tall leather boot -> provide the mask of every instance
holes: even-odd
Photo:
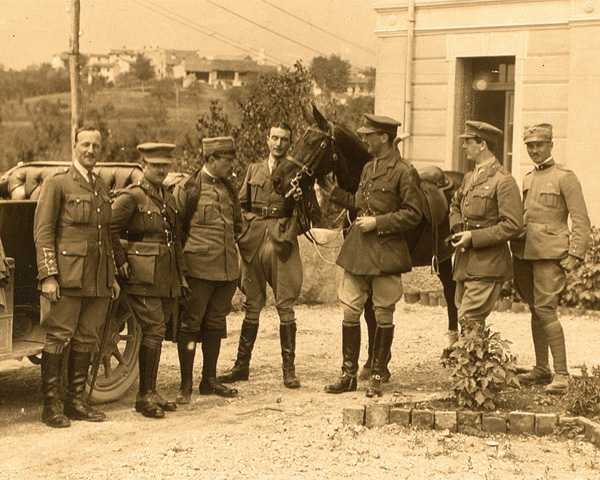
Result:
[[[155,362],[152,377],[152,392],[158,405],[165,411],[174,411],[177,409],[177,405],[175,402],[164,399],[157,391],[156,385],[157,381],[158,368],[159,366],[162,348],[162,344],[159,344],[157,350],[157,358]]]
[[[61,370],[62,354],[52,354],[42,350],[41,367],[41,371],[42,389],[44,398],[43,403],[42,420],[44,424],[54,428],[62,428],[70,426],[70,420],[64,415],[62,401],[60,400],[59,389],[61,382]]]
[[[83,420],[91,422],[100,422],[106,419],[105,414],[85,404],[83,399],[87,380],[91,356],[91,352],[79,352],[71,348],[68,361],[68,384],[67,395],[64,410],[65,415],[72,420]]]
[[[159,360],[160,353],[157,348],[153,348],[143,344],[141,344],[139,354],[139,390],[136,399],[135,406],[135,410],[139,412],[144,416],[150,418],[163,418],[165,415],[163,408],[159,405],[156,398],[153,393],[153,378],[156,368],[156,364]]]
[[[354,391],[357,389],[357,378],[358,364],[360,349],[361,333],[359,324],[353,325],[346,325],[342,324],[342,352],[343,356],[342,375],[338,378],[337,382],[325,387],[325,392],[337,394],[345,392]]]
[[[239,390],[228,387],[217,380],[216,375],[216,370],[218,358],[220,351],[222,331],[213,330],[207,330],[203,333],[202,342],[203,362],[202,379],[199,385],[199,391],[201,395],[217,395],[228,398],[237,396]]]
[[[178,396],[176,398],[176,402],[179,404],[190,404],[193,387],[193,372],[196,349],[196,339],[197,335],[187,332],[179,332],[177,347],[180,366],[181,378],[181,382]]]
[[[300,382],[295,373],[295,354],[297,326],[295,320],[293,322],[280,324],[280,340],[282,360],[282,365],[284,385],[287,388],[293,389],[301,387]]]
[[[549,384],[552,380],[552,375],[549,366],[549,360],[548,345],[543,325],[535,313],[532,313],[531,329],[536,361],[534,368],[529,372],[517,375],[520,382],[526,384]]]
[[[249,376],[249,365],[253,348],[257,337],[259,324],[254,322],[252,323],[244,319],[241,328],[237,356],[234,366],[223,374],[218,377],[218,381],[222,383],[231,383],[242,380],[248,380]]]
[[[394,328],[393,324],[392,326],[383,328],[379,325],[376,331],[375,340],[374,355],[372,373],[366,393],[366,397],[382,396],[382,381],[381,376],[387,363],[390,352],[393,339]]]

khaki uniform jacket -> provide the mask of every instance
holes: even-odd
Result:
[[[588,247],[591,227],[581,186],[575,174],[571,171],[556,164],[553,159],[528,173],[523,180],[524,225],[525,235],[511,243],[513,254],[519,258],[528,260],[551,259],[563,259],[568,253],[583,260]],[[570,215],[572,225],[570,233],[568,223]]]
[[[264,238],[269,238],[277,255],[283,262],[288,259],[294,246],[298,245],[297,237],[301,232],[295,215],[293,211],[294,204],[292,199],[286,199],[274,191],[269,170],[268,159],[260,163],[250,164],[240,192],[240,197],[245,222],[244,229],[238,243],[241,256],[245,262],[250,263],[256,254]],[[289,215],[281,217],[270,217],[271,213],[276,211],[289,212]],[[264,208],[265,215],[255,212]]]
[[[115,269],[110,232],[111,209],[108,187],[102,178],[95,175],[94,188],[72,165],[45,180],[38,199],[34,220],[34,238],[36,249],[39,281],[51,276],[56,276],[61,290],[61,295],[100,297],[110,296],[115,274]]]
[[[220,179],[213,178],[202,171],[200,174],[202,183],[200,197],[195,211],[190,221],[189,232],[184,249],[185,259],[188,276],[201,279],[217,281],[232,281],[239,278],[239,261],[236,241],[241,232],[243,223],[239,201],[236,194],[228,189]],[[176,188],[175,195],[181,218],[185,217],[186,196],[190,193],[184,188]]]
[[[374,171],[375,161],[368,162],[363,169],[358,189],[354,195],[336,186],[330,198],[334,202],[346,208],[357,211],[358,216],[375,216],[377,225],[375,230],[363,234],[354,224],[350,228],[338,257],[336,263],[349,272],[356,275],[374,275],[397,274],[410,271],[413,266],[404,233],[418,225],[422,217],[421,197],[418,189],[420,182],[417,171],[394,150],[388,155],[377,159],[377,170]]]
[[[469,230],[472,232],[472,245],[464,250],[457,250],[455,255],[454,278],[457,282],[472,279],[500,282],[512,279],[512,261],[508,241],[519,236],[523,230],[523,210],[518,187],[514,178],[496,161],[490,164],[475,178],[476,169],[466,174],[460,187],[455,193],[450,206],[450,225],[453,232]]]
[[[177,216],[177,207],[173,195],[164,188],[159,192],[144,178],[136,184],[130,185],[119,194],[112,206],[112,240],[117,268],[128,262],[130,267],[130,278],[125,282],[124,290],[129,294],[158,297],[178,297],[181,292],[181,282],[185,269],[185,263],[181,241],[181,234]]]

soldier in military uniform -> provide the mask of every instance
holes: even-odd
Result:
[[[555,373],[553,381],[544,388],[548,393],[560,393],[566,390],[568,383],[568,374],[564,333],[557,315],[558,296],[565,286],[566,280],[565,271],[570,271],[584,259],[588,246],[590,231],[590,223],[580,183],[573,172],[555,163],[552,155],[553,133],[551,124],[544,123],[524,128],[524,140],[529,155],[536,167],[523,178],[523,194],[525,235],[512,243],[515,283],[516,289],[528,304],[532,314],[531,327],[537,364],[531,372],[519,375],[519,379],[525,383],[548,383],[553,379],[549,367],[548,345],[552,353]],[[571,231],[568,225],[569,217],[571,221]]]
[[[50,177],[43,183],[34,218],[34,238],[37,254],[38,276],[41,286],[41,325],[47,335],[42,353],[41,372],[44,401],[42,421],[52,427],[69,427],[70,420],[103,421],[106,415],[84,404],[84,394],[92,351],[98,340],[98,330],[106,319],[110,298],[118,297],[119,287],[115,280],[114,260],[110,234],[110,200],[107,184],[92,172],[101,149],[101,133],[92,128],[85,128],[78,131],[75,138],[75,159],[72,165]],[[59,387],[61,383],[61,358],[64,347],[69,341],[71,346],[67,366],[68,386],[64,411],[59,396]]]
[[[493,153],[496,143],[502,138],[502,130],[483,122],[467,121],[465,133],[461,136],[467,159],[475,162],[475,168],[466,174],[460,187],[455,193],[450,206],[450,226],[453,233],[452,243],[456,248],[453,279],[458,283],[455,296],[459,321],[463,329],[484,329],[485,322],[500,294],[503,282],[512,279],[511,256],[508,241],[522,234],[523,212],[518,187],[513,177],[499,162]]]
[[[176,300],[180,295],[182,287],[187,288],[185,277],[185,264],[181,242],[181,234],[177,218],[177,209],[174,197],[162,184],[172,162],[173,144],[145,143],[137,146],[137,150],[143,155],[142,166],[145,176],[137,183],[129,186],[119,194],[112,207],[112,242],[119,275],[125,281],[124,290],[128,295],[129,304],[142,330],[142,341],[139,353],[139,389],[135,405],[136,410],[151,418],[163,418],[166,411],[174,411],[177,406],[175,402],[167,401],[157,393],[156,384],[162,344],[166,330],[166,324],[173,313]]]
[[[226,338],[226,318],[231,309],[231,304],[239,279],[239,265],[236,241],[240,234],[243,221],[238,197],[228,178],[232,172],[235,155],[234,143],[231,137],[204,138],[202,142],[205,164],[184,183],[176,187],[175,194],[183,221],[184,237],[184,250],[187,268],[187,279],[192,292],[190,298],[185,301],[178,343],[178,350],[181,373],[181,387],[176,403],[189,404],[191,396],[196,343],[201,341],[203,357],[202,379],[199,385],[199,393],[205,395],[214,394],[225,397],[237,396],[238,391],[223,384],[216,379],[216,369],[222,338]]]
[[[279,161],[285,158],[292,139],[292,128],[285,122],[271,126],[267,140],[270,153],[267,160],[249,166],[240,194],[246,224],[244,233],[238,243],[242,260],[241,288],[245,296],[244,306],[245,316],[241,328],[237,358],[233,367],[218,378],[226,383],[249,379],[249,365],[258,330],[260,313],[266,303],[266,284],[271,286],[280,320],[280,339],[284,387],[297,389],[301,385],[295,373],[296,318],[293,306],[300,295],[303,277],[302,267],[297,236],[301,233],[293,209],[293,199],[284,199],[274,191],[271,179]]]
[[[334,383],[325,387],[326,393],[339,393],[356,390],[359,352],[360,348],[360,317],[368,297],[372,295],[377,327],[375,333],[371,374],[366,395],[370,397],[382,395],[381,377],[387,364],[394,333],[393,315],[396,304],[402,296],[401,274],[412,269],[411,257],[403,233],[418,226],[422,216],[418,173],[410,163],[401,157],[394,146],[399,122],[388,117],[366,114],[362,127],[357,130],[373,159],[364,166],[358,190],[354,195],[334,185],[330,179],[323,180],[322,185],[325,191],[331,192],[330,200],[342,206],[357,211],[357,218],[350,228],[336,262],[344,269],[342,281],[339,290],[339,298],[343,305],[342,342],[343,365],[341,377]]]

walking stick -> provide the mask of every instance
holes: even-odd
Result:
[[[119,297],[110,299],[106,319],[104,323],[98,351],[98,352],[92,366],[92,376],[88,398],[88,405],[91,405],[92,397],[102,355],[107,335],[109,329],[108,326],[113,316],[115,316],[119,301]]]

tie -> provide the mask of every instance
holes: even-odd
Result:
[[[88,175],[88,181],[92,189],[95,190],[95,184],[93,172],[89,172]]]

